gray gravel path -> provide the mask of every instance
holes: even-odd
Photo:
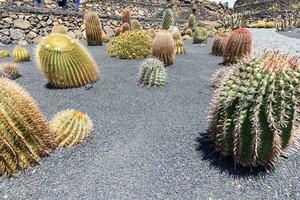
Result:
[[[37,69],[33,62],[23,64],[22,68],[24,76],[16,81],[28,90],[40,105],[43,111],[49,119],[60,110],[68,108],[74,108],[89,113],[94,122],[95,130],[92,137],[84,143],[71,149],[57,151],[50,157],[45,159],[41,166],[37,166],[31,169],[25,174],[21,174],[10,179],[0,178],[0,199],[10,199],[14,200],[25,199],[59,200],[122,199],[187,199],[300,199],[300,154],[296,153],[287,159],[282,159],[274,170],[268,173],[257,171],[250,173],[244,169],[237,168],[235,172],[231,161],[225,160],[220,160],[218,156],[212,152],[211,144],[208,138],[208,122],[206,118],[212,94],[210,86],[210,78],[216,69],[220,68],[219,64],[223,59],[209,55],[211,40],[208,45],[201,47],[187,42],[188,55],[178,56],[175,66],[167,68],[168,78],[168,83],[165,87],[148,89],[139,87],[136,83],[138,67],[142,60],[129,61],[110,58],[106,56],[104,47],[89,47],[90,51],[96,59],[101,71],[101,80],[95,84],[93,88],[87,91],[83,88],[64,90],[52,90],[45,88],[46,80]],[[279,47],[285,50],[296,51],[300,42],[280,35],[271,30],[253,30],[255,38],[255,47],[260,50],[265,47],[274,48]]]

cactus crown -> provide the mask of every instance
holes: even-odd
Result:
[[[53,26],[51,33],[54,33],[67,34],[67,31],[65,26],[63,25],[55,25],[57,26]]]
[[[61,35],[57,33],[53,33],[55,34],[51,34],[51,36],[47,37],[42,41],[41,45],[42,45],[49,50],[59,52],[65,52],[72,51],[75,47],[75,42],[69,38]]]
[[[300,95],[299,91],[300,83],[300,59],[276,52],[265,52],[260,56],[252,60],[246,59],[239,61],[235,68],[224,77],[221,86],[216,92],[214,99],[215,103],[213,108],[211,125],[212,131],[212,137],[214,141],[216,150],[221,152],[222,155],[233,157],[236,164],[241,164],[245,166],[273,166],[282,152],[295,145],[299,126],[299,99]]]
[[[160,86],[165,84],[166,80],[166,74],[165,70],[164,65],[161,61],[155,58],[150,58],[148,59],[142,63],[140,73],[139,79],[139,83],[143,85],[144,86]]]
[[[170,29],[168,28],[174,24],[174,20],[173,11],[170,9],[166,9],[164,12],[162,25],[162,29],[166,30]]]

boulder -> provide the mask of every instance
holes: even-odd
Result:
[[[25,32],[23,30],[19,29],[10,29],[10,38],[14,40],[24,40],[25,36]]]
[[[26,29],[30,28],[31,24],[29,21],[21,19],[18,19],[14,20],[14,27],[17,28],[25,30]]]
[[[114,34],[114,33],[113,29],[109,26],[104,26],[104,29],[103,27],[104,32],[110,36],[113,36]]]

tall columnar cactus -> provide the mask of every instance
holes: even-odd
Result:
[[[65,26],[63,25],[55,25],[57,26],[53,26],[51,33],[52,33],[67,34],[67,30]]]
[[[223,52],[224,46],[226,39],[228,36],[228,34],[224,33],[222,34],[218,35],[220,36],[215,36],[213,40],[212,47],[212,54],[216,56],[223,56]]]
[[[182,40],[181,36],[179,32],[173,32],[172,34],[175,44],[175,48],[176,54],[182,54],[186,53],[186,49]]]
[[[88,45],[91,46],[95,46],[102,45],[102,27],[101,22],[98,16],[98,13],[96,12],[89,11],[85,13],[84,17],[85,31]]]
[[[230,34],[227,39],[224,47],[223,56],[224,60],[224,64],[231,64],[236,62],[240,59],[246,56],[251,56],[253,48],[253,39],[252,34],[249,30],[241,28],[242,29],[237,29]]]
[[[131,21],[131,30],[135,30],[133,31],[137,30],[140,31],[142,30],[142,28],[138,20],[134,19]]]
[[[122,28],[121,27],[117,27],[116,29],[115,27],[114,33],[115,31],[115,36],[119,36],[122,32]]]
[[[92,121],[89,116],[85,113],[72,109],[67,109],[55,115],[53,119],[51,121],[50,126],[53,131],[54,136],[55,140],[59,147],[70,147],[80,143],[90,136],[93,129],[93,125]]]
[[[155,58],[150,58],[146,60],[146,61],[142,63],[140,71],[139,79],[139,83],[143,85],[144,86],[160,86],[165,85],[166,79],[166,74],[165,70],[164,65],[161,61]]]
[[[130,26],[131,20],[131,12],[129,8],[127,7],[123,10],[122,17],[123,24],[126,23],[128,23]]]
[[[203,28],[199,28],[194,32],[193,43],[196,44],[202,44],[207,43],[208,35],[207,31],[205,31],[207,30]]]
[[[48,79],[51,85],[56,88],[70,88],[79,87],[89,83],[95,83],[99,78],[99,72],[95,62],[90,55],[80,43],[65,34],[51,34],[43,39],[40,43],[37,48],[37,59],[38,65]]]
[[[188,28],[192,30],[195,30],[196,26],[196,19],[195,15],[191,14],[189,18],[188,24]]]
[[[157,58],[161,60],[164,64],[166,66],[168,66],[174,64],[176,55],[175,43],[171,33],[165,30],[161,30],[161,31],[157,33],[152,45],[152,56]]]
[[[12,55],[15,61],[18,62],[25,62],[30,61],[30,52],[26,47],[20,46],[16,46],[13,50]]]
[[[9,57],[10,56],[8,51],[6,50],[0,50],[0,58]]]
[[[168,28],[174,24],[174,20],[173,11],[170,9],[166,9],[164,12],[162,24],[162,29],[166,30],[170,29]]]
[[[130,24],[126,22],[127,23],[122,24],[121,29],[122,29],[122,33],[123,33],[130,30]]]
[[[17,171],[23,171],[34,165],[39,164],[41,161],[42,157],[46,156],[54,150],[56,146],[46,119],[35,102],[28,93],[13,81],[4,78],[0,78],[0,138],[1,136],[0,145],[0,175],[10,175]]]
[[[16,63],[6,63],[2,65],[1,65],[0,69],[0,73],[1,77],[6,77],[6,78],[14,80],[20,77],[21,76],[20,65]]]
[[[270,166],[274,165],[282,153],[297,144],[297,136],[299,136],[299,100],[300,94],[299,90],[300,86],[300,59],[276,52],[265,52],[256,59],[244,59],[237,64],[234,69],[224,78],[222,86],[217,90],[214,99],[214,105],[212,111],[212,119],[211,123],[212,137],[215,145],[215,149],[223,155],[228,156],[233,158],[235,163],[245,166]]]

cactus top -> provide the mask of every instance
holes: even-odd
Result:
[[[73,50],[75,47],[75,43],[73,39],[68,36],[64,34],[59,34],[55,33],[50,35],[43,40],[41,44],[42,45],[48,49],[50,49],[54,51],[60,52],[64,52]]]

